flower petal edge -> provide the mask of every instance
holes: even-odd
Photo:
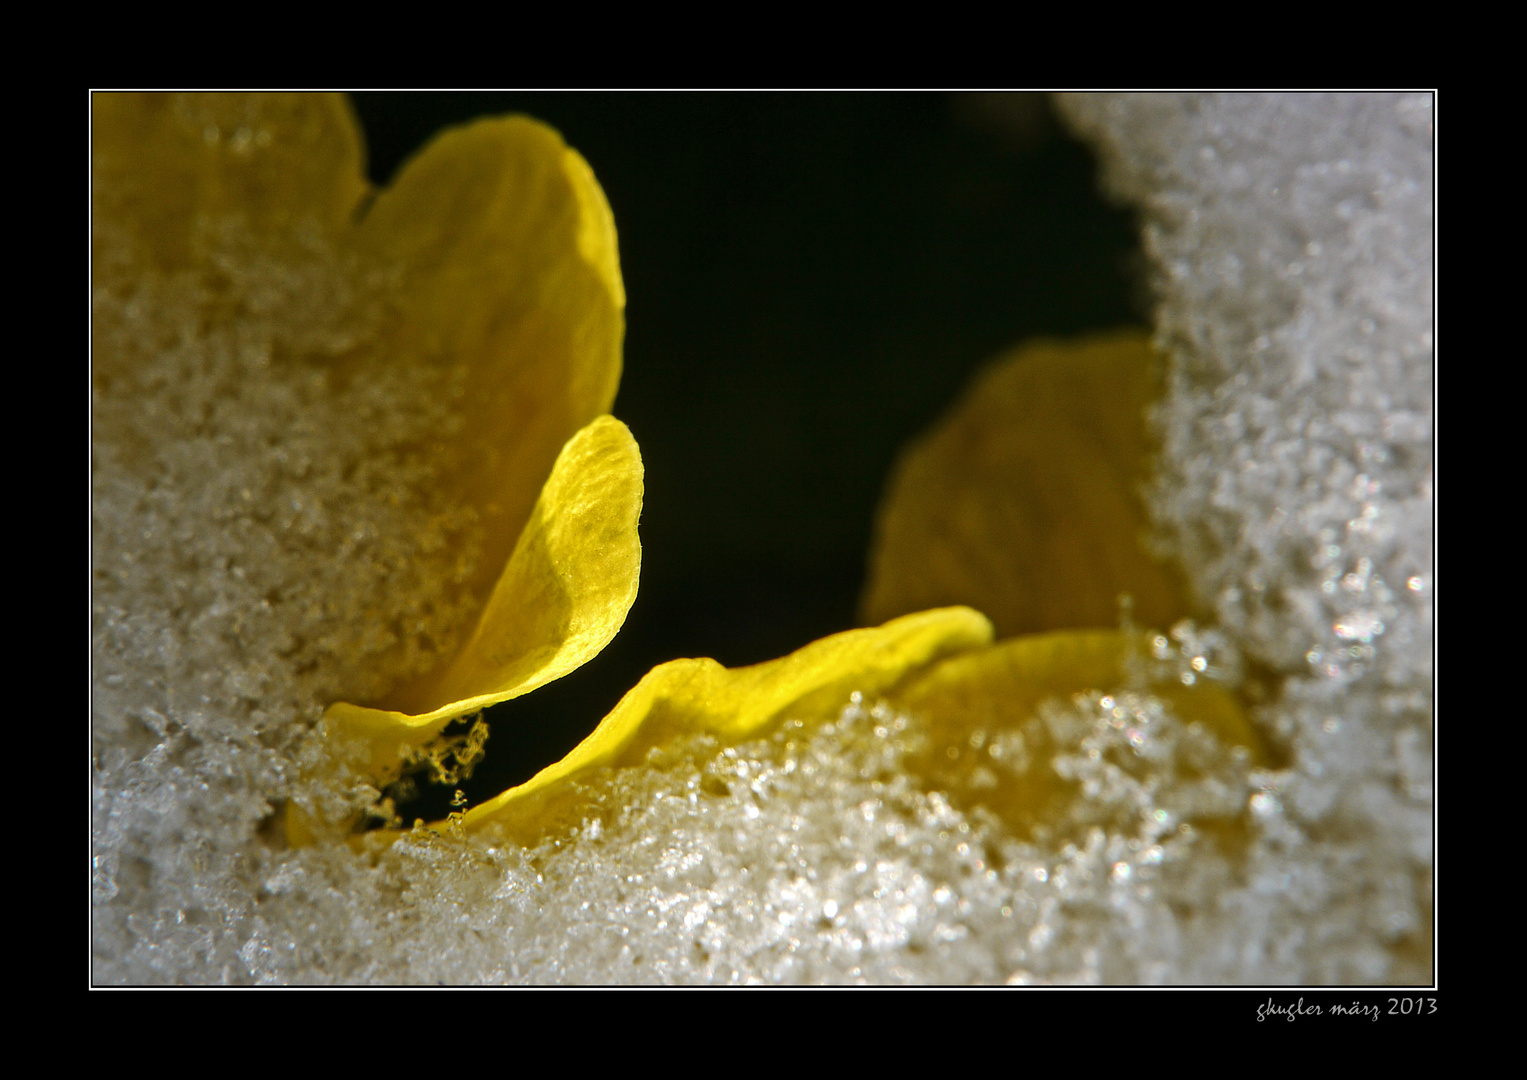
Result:
[[[433,685],[422,688],[418,699],[428,704],[411,712],[336,703],[324,715],[337,742],[360,742],[359,761],[375,775],[387,776],[408,753],[438,735],[451,720],[519,696],[567,674],[598,654],[621,628],[637,593],[641,556],[638,528],[643,492],[643,469],[638,447],[624,423],[606,415],[587,425],[565,444],[469,641]]]

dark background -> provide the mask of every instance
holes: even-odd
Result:
[[[1129,270],[1140,261],[1131,220],[1095,194],[1093,160],[1059,126],[1044,99],[1033,95],[834,94],[357,94],[353,98],[368,141],[371,180],[381,185],[440,128],[488,114],[523,112],[551,124],[588,160],[613,206],[628,301],[624,375],[614,411],[634,432],[646,465],[641,589],[624,629],[602,656],[559,682],[488,712],[494,730],[486,761],[464,788],[473,804],[527,778],[571,749],[651,666],[681,656],[712,656],[729,666],[758,663],[855,624],[875,506],[897,451],[946,409],[979,366],[1028,336],[1069,334],[1141,321]],[[405,816],[443,817],[449,792],[431,792],[406,808]]]

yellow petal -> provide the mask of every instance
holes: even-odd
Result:
[[[93,207],[97,228],[126,233],[123,238],[160,271],[175,271],[197,263],[224,217],[239,219],[246,232],[267,239],[293,239],[304,231],[334,238],[346,228],[368,189],[363,174],[363,152],[358,128],[346,98],[333,94],[97,94],[92,97]]]
[[[231,237],[259,243],[261,258],[312,258],[312,249],[339,245],[370,188],[363,176],[363,152],[359,129],[345,97],[331,94],[96,94],[92,96],[92,152],[93,280],[99,288],[136,283],[142,273],[165,274],[209,269],[209,254],[227,249]],[[132,351],[95,349],[91,367],[97,385],[107,385],[132,363]],[[219,283],[208,283],[215,294],[224,292]]]
[[[879,513],[862,615],[869,624],[912,610],[951,604],[969,604],[989,614],[1000,638],[1060,628],[1118,626],[1120,593],[1132,596],[1135,618],[1143,625],[1168,626],[1190,613],[1185,583],[1178,572],[1148,552],[1143,543],[1148,524],[1139,491],[1147,479],[1150,444],[1145,413],[1160,389],[1160,367],[1146,338],[1128,333],[1067,344],[1045,343],[1025,346],[987,371],[953,412],[906,452],[897,465]]]
[[[835,715],[856,689],[872,699],[928,664],[991,642],[991,625],[982,615],[969,609],[955,608],[909,615],[877,628],[850,631],[819,640],[779,660],[730,670],[709,659],[682,659],[663,664],[649,672],[577,748],[524,784],[468,811],[462,824],[469,829],[497,823],[527,841],[565,818],[578,798],[569,781],[597,767],[636,764],[652,748],[689,734],[709,733],[731,743],[759,735],[775,723],[792,717],[809,718]]]
[[[328,714],[339,736],[366,733],[368,764],[386,775],[402,749],[428,741],[452,718],[525,693],[566,673],[596,655],[619,629],[634,597],[641,554],[636,532],[642,493],[641,458],[627,429],[604,414],[614,399],[620,377],[624,300],[613,215],[587,164],[551,129],[526,117],[483,120],[442,133],[406,164],[392,185],[378,194],[344,241],[387,301],[380,349],[343,357],[331,367],[335,379],[360,378],[387,366],[432,366],[446,373],[457,421],[430,450],[435,494],[475,521],[483,544],[465,589],[483,608],[473,637],[453,659],[394,688],[374,709],[339,703]]]
[[[342,703],[331,706],[325,717],[338,741],[361,741],[359,755],[366,766],[381,777],[397,766],[408,751],[432,739],[452,719],[519,696],[567,674],[598,654],[618,632],[636,595],[641,555],[638,534],[644,475],[637,445],[625,426],[609,416],[596,419],[565,444],[472,636],[461,653],[433,682],[418,685],[405,710],[368,708]]]
[[[94,197],[99,259],[130,249],[165,271],[193,268],[215,274],[214,257],[228,257],[222,225],[233,221],[259,258],[300,265],[318,256],[350,275],[349,289],[379,311],[380,327],[367,327],[365,339],[378,343],[321,359],[336,384],[392,367],[429,366],[443,372],[435,385],[452,396],[455,422],[427,452],[441,499],[475,522],[484,543],[465,591],[485,604],[562,446],[579,429],[610,409],[619,385],[625,302],[613,215],[587,163],[547,126],[522,117],[484,120],[443,133],[407,163],[394,183],[367,205],[361,138],[346,98],[320,94],[99,95],[93,98]],[[96,356],[96,378],[110,379],[111,355]]]
[[[1200,679],[1186,686],[1170,671],[1150,667],[1149,635],[1102,630],[1053,632],[1007,640],[987,648],[954,657],[915,675],[887,697],[894,706],[916,714],[929,728],[926,747],[908,756],[908,766],[930,790],[944,790],[961,805],[982,804],[1021,834],[1073,795],[1072,786],[1055,772],[1041,746],[1028,748],[1036,758],[1017,780],[1007,775],[1001,783],[973,787],[971,768],[958,762],[974,746],[989,744],[999,733],[1019,731],[1049,699],[1065,701],[1080,693],[1134,691],[1163,700],[1183,723],[1201,723],[1226,747],[1245,747],[1254,763],[1266,761],[1265,749],[1237,696],[1222,685]]]
[[[527,520],[556,457],[572,434],[611,408],[620,378],[624,299],[612,213],[588,166],[552,129],[525,117],[484,120],[445,132],[421,151],[367,210],[355,241],[368,266],[395,281],[385,355],[357,360],[358,364],[436,365],[449,371],[462,424],[436,459],[439,485],[473,509],[488,538],[476,578],[467,586],[486,598]]]

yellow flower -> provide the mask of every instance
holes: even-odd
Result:
[[[731,671],[709,660],[678,660],[650,671],[577,749],[529,782],[467,812],[461,822],[468,829],[493,826],[528,844],[577,821],[586,810],[578,782],[597,769],[639,764],[650,751],[700,733],[731,745],[757,738],[787,720],[827,721],[855,696],[918,716],[923,733],[903,761],[925,788],[991,811],[1019,835],[1030,835],[1064,816],[1078,786],[1057,775],[1031,730],[1030,762],[1007,762],[1008,781],[993,783],[971,754],[1005,733],[1022,732],[1046,704],[1092,693],[1121,737],[1143,746],[1143,722],[1132,729],[1121,720],[1147,700],[1210,733],[1222,766],[1236,756],[1241,770],[1265,756],[1227,673],[1181,624],[1173,636],[1118,628],[1121,595],[1147,626],[1170,627],[1191,611],[1180,575],[1148,551],[1141,489],[1151,464],[1146,410],[1160,387],[1158,359],[1142,336],[1128,333],[1074,343],[1030,345],[994,365],[934,432],[910,448],[896,471],[882,509],[864,612],[883,626],[830,636],[779,660]],[[1236,811],[1219,828],[1240,829]]]
[[[1164,929],[1188,933],[1227,874],[1268,880],[1255,838],[1279,827],[1280,779],[1246,713],[1252,696],[1227,639],[1194,626],[1198,609],[1177,570],[1152,551],[1139,492],[1151,474],[1147,411],[1161,389],[1156,357],[1138,335],[1027,347],[1000,361],[898,465],[882,506],[861,617],[872,626],[826,637],[777,660],[731,671],[710,660],[678,659],[649,671],[575,750],[528,782],[394,844],[396,831],[348,837],[355,849],[392,849],[361,861],[342,843],[310,844],[350,829],[403,763],[436,754],[446,724],[555,680],[598,653],[621,627],[638,586],[642,464],[631,434],[608,414],[619,381],[624,300],[611,213],[585,162],[548,129],[524,118],[480,122],[441,136],[381,193],[365,185],[357,128],[344,101],[328,96],[101,96],[94,106],[94,391],[97,761],[95,898],[101,969],[114,977],[363,978],[427,968],[369,963],[390,944],[465,978],[451,951],[500,947],[492,978],[515,978],[538,940],[609,930],[628,978],[915,977],[915,970],[966,971],[978,978],[1108,977],[1096,954]],[[738,927],[769,921],[749,955],[781,962],[728,968],[706,950]],[[859,954],[902,948],[953,967],[860,966]],[[846,967],[791,963],[795,952],[851,956]],[[1120,933],[1088,934],[1093,907]],[[1136,963],[1134,978],[1191,971]],[[1077,936],[1038,965],[1052,934]],[[844,857],[817,880],[814,854]],[[530,971],[568,977],[557,956]],[[991,963],[960,963],[962,940]],[[537,931],[533,910],[561,906]]]
[[[620,378],[624,299],[611,211],[587,164],[551,130],[524,117],[483,121],[442,134],[379,193],[363,179],[361,141],[347,102],[328,95],[97,95],[93,104],[96,440],[98,451],[144,474],[163,453],[153,414],[194,440],[196,419],[163,404],[200,380],[223,380],[196,409],[236,408],[242,377],[276,387],[283,401],[314,391],[289,433],[364,447],[345,462],[292,462],[281,432],[257,448],[308,474],[344,468],[359,478],[310,511],[314,521],[346,502],[401,534],[370,541],[377,521],[320,522],[321,544],[343,545],[383,588],[437,584],[443,595],[355,597],[351,577],[325,597],[300,596],[307,582],[272,588],[266,607],[293,613],[291,651],[356,669],[333,679],[335,697],[359,692],[364,705],[338,701],[326,711],[329,734],[366,776],[385,782],[405,757],[457,718],[557,679],[595,656],[620,629],[636,593],[640,562],[641,459],[625,425],[607,415]],[[301,516],[243,490],[251,509],[215,513],[279,535],[274,547],[291,551],[311,542]],[[170,378],[158,369],[176,334],[199,334],[215,342]],[[315,644],[338,609],[361,612],[339,646]],[[423,418],[389,436],[395,421],[368,394],[372,389]],[[193,534],[184,538],[187,561],[206,560]],[[317,560],[344,560],[345,551],[317,550]]]
[[[328,737],[373,784],[387,781],[453,720],[530,691],[586,662],[615,635],[634,597],[639,566],[640,458],[626,428],[606,415],[619,377],[623,298],[611,213],[586,164],[551,131],[524,118],[481,122],[440,136],[387,190],[373,194],[361,179],[359,138],[346,104],[332,97],[99,97],[95,109],[97,285],[132,309],[134,282],[149,278],[195,292],[197,318],[282,322],[309,265],[323,264],[332,293],[314,331],[264,342],[260,365],[315,368],[340,412],[353,385],[386,379],[448,400],[414,482],[423,517],[441,536],[411,552],[478,546],[442,583],[462,595],[377,640],[361,637],[367,666],[383,668],[364,704],[336,701],[325,711]],[[1016,829],[1031,829],[1069,796],[1043,761],[991,792],[949,764],[995,729],[1018,729],[1048,699],[1119,690],[1151,695],[1235,745],[1256,746],[1237,699],[1217,683],[1183,684],[1154,636],[1116,629],[1117,596],[1132,595],[1140,621],[1163,627],[1189,611],[1178,575],[1143,550],[1138,493],[1148,455],[1143,413],[1158,384],[1147,346],[1121,337],[1073,348],[1039,347],[996,367],[948,422],[903,461],[884,507],[865,613],[883,626],[830,636],[774,662],[730,671],[709,660],[677,660],[650,671],[576,750],[526,783],[456,817],[449,827],[503,830],[528,843],[579,819],[584,782],[598,770],[639,763],[650,751],[697,732],[737,744],[790,720],[830,720],[854,694],[920,715],[932,737],[906,759],[925,785],[989,807]],[[131,400],[133,355],[107,325],[98,325],[95,373],[99,401]],[[253,265],[299,281],[272,301],[238,275]],[[131,443],[124,414],[103,403],[96,425],[102,443]],[[288,818],[293,842],[311,839],[309,815]]]

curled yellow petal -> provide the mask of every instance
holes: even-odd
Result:
[[[364,764],[380,776],[398,765],[409,751],[435,737],[452,719],[519,696],[567,674],[597,655],[619,631],[637,592],[641,552],[638,533],[644,474],[637,445],[624,424],[606,415],[589,424],[565,445],[472,635],[458,656],[430,683],[418,684],[396,708],[380,709],[341,703],[331,706],[325,716],[340,741],[362,740]]]
[[[983,615],[963,607],[912,614],[875,628],[844,632],[815,642],[781,659],[732,670],[708,659],[682,659],[663,664],[649,672],[577,748],[527,782],[466,812],[462,824],[471,829],[494,823],[526,837],[547,830],[562,817],[561,801],[576,799],[567,782],[596,767],[638,763],[648,750],[688,734],[708,733],[730,742],[758,735],[774,723],[795,716],[806,718],[836,713],[856,690],[873,698],[932,662],[990,643],[992,627]]]
[[[989,614],[1000,637],[1064,628],[1118,626],[1120,594],[1132,596],[1135,618],[1143,625],[1169,626],[1189,613],[1186,585],[1177,571],[1150,553],[1143,542],[1148,525],[1139,490],[1147,480],[1150,443],[1145,411],[1158,395],[1161,376],[1157,359],[1144,335],[1125,333],[1068,344],[1042,343],[1026,346],[990,368],[949,415],[905,453],[895,469],[879,513],[861,617],[869,624],[912,610],[966,603]]]
[[[1104,630],[1061,631],[1016,638],[948,659],[917,674],[887,696],[895,707],[917,714],[928,730],[925,746],[908,756],[908,764],[931,790],[944,790],[963,805],[979,804],[994,812],[1021,836],[1074,798],[1074,786],[1053,768],[1043,730],[1030,727],[1026,746],[1022,732],[1048,702],[1065,702],[1086,692],[1147,695],[1165,704],[1183,724],[1201,724],[1224,749],[1243,747],[1253,764],[1266,761],[1266,750],[1237,695],[1222,684],[1200,679],[1187,686],[1172,668],[1150,663],[1150,635]],[[976,756],[989,765],[1001,760],[1001,737],[1019,732],[1015,746],[1009,746],[1002,776],[974,768],[969,759]]]

